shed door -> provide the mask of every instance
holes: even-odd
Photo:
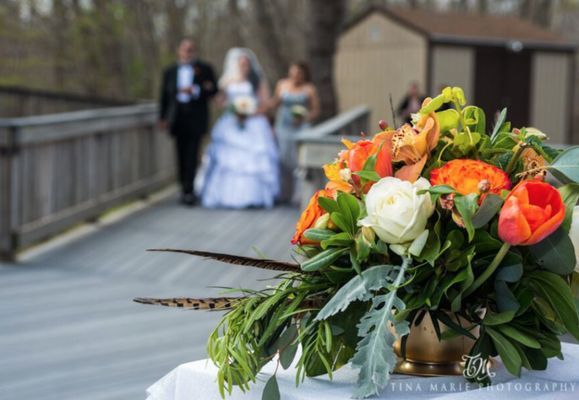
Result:
[[[491,127],[495,113],[507,106],[507,120],[511,121],[513,126],[530,126],[529,114],[531,86],[531,53],[527,51],[513,52],[503,48],[480,47],[476,49],[475,64],[475,104],[483,108],[487,117],[487,125]]]

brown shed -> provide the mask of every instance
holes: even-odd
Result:
[[[497,109],[508,107],[508,118],[516,126],[534,126],[548,134],[553,143],[579,143],[579,137],[572,137],[572,123],[575,47],[556,34],[519,18],[450,12],[445,13],[399,8],[387,8],[373,6],[366,9],[347,22],[339,40],[336,56],[336,74],[339,103],[342,111],[360,104],[368,104],[372,110],[371,122],[376,125],[379,119],[391,120],[389,95],[393,96],[394,108],[401,101],[410,83],[415,82],[428,94],[437,94],[442,85],[462,86],[469,101],[483,107],[490,122]]]

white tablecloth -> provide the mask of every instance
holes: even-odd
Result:
[[[493,386],[475,390],[473,385],[466,382],[463,377],[440,377],[428,378],[394,375],[379,399],[494,399],[516,399],[575,400],[579,399],[579,345],[563,343],[564,360],[550,359],[547,371],[523,371],[520,379],[509,375],[500,363],[495,370],[497,374],[493,379]],[[216,368],[210,361],[201,360],[180,365],[147,389],[147,400],[220,400],[216,380]],[[280,366],[277,375],[282,400],[303,400],[307,399],[324,400],[350,399],[352,390],[358,373],[347,366],[335,372],[333,382],[326,377],[308,378],[296,389],[295,382],[295,369],[283,370]],[[261,400],[263,386],[274,370],[274,364],[269,364],[264,368],[252,390],[245,394],[236,389],[231,396],[225,396],[232,400]]]

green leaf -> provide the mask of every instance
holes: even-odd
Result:
[[[520,356],[517,350],[513,344],[504,336],[498,331],[491,328],[487,328],[487,332],[490,336],[500,356],[502,361],[506,368],[512,375],[519,376],[521,371],[522,361]]]
[[[264,388],[264,390],[262,396],[262,400],[280,400],[280,394],[279,387],[277,382],[276,375],[272,375],[272,376],[267,382]]]
[[[494,285],[496,297],[497,306],[498,310],[502,312],[509,311],[517,311],[520,306],[516,298],[505,281],[500,280],[496,280]]]
[[[532,287],[534,291],[542,296],[549,304],[569,333],[579,340],[579,318],[570,287],[559,275],[546,271],[535,271],[530,275]]]
[[[317,271],[332,264],[335,261],[343,255],[347,253],[350,250],[347,248],[330,248],[319,253],[315,256],[307,260],[301,264],[301,270],[310,272]]]
[[[439,228],[437,231],[437,225],[440,226],[439,220],[435,225],[435,229],[430,230],[426,243],[420,255],[420,259],[427,261],[432,267],[439,255],[441,246],[440,242],[439,233]]]
[[[280,354],[280,363],[284,369],[288,369],[291,365],[294,359],[298,349],[299,345],[298,343],[293,343],[284,348],[283,350]]]
[[[435,194],[449,194],[454,193],[457,191],[455,189],[448,185],[436,185],[426,189],[422,189],[417,192],[417,194],[422,194],[426,193]]]
[[[540,349],[541,347],[540,343],[535,339],[529,335],[509,325],[501,325],[496,328],[504,335],[511,338],[527,347],[536,349]]]
[[[559,180],[564,183],[579,183],[579,146],[573,146],[568,148],[562,153],[547,167],[552,174]]]
[[[357,199],[353,195],[339,191],[338,195],[337,200],[340,211],[346,218],[346,220],[351,227],[349,231],[352,233],[356,230],[357,219],[358,220],[360,212],[360,205]]]
[[[320,244],[323,249],[325,249],[330,246],[342,246],[340,247],[349,246],[353,240],[351,234],[346,232],[342,232],[340,233],[334,233],[334,235],[322,241]]]
[[[353,234],[353,226],[352,222],[351,215],[346,216],[341,212],[332,212],[330,216],[331,220],[344,232],[348,233]]]
[[[467,125],[471,131],[477,132],[482,134],[486,133],[486,119],[484,111],[480,108],[475,106],[468,106],[463,109],[463,116]]]
[[[376,171],[366,171],[363,170],[352,173],[355,175],[357,175],[364,179],[368,181],[375,182],[379,181],[381,178]]]
[[[390,275],[397,267],[390,265],[379,265],[370,268],[357,275],[339,289],[318,313],[315,320],[325,320],[331,316],[343,311],[354,301],[368,301],[373,296],[372,291],[377,290],[384,287],[393,281]]]
[[[458,323],[453,320],[445,311],[441,311],[436,313],[437,318],[445,325],[449,328],[464,336],[468,337],[474,340],[477,338],[469,331]]]
[[[456,196],[454,200],[455,205],[462,218],[468,234],[469,242],[473,240],[475,232],[472,219],[477,210],[478,204],[478,195],[474,193],[464,196]]]
[[[483,319],[483,324],[487,326],[492,326],[504,324],[509,322],[513,319],[515,315],[515,311],[509,311],[498,313],[490,312],[489,310]]]
[[[435,113],[439,122],[441,132],[446,132],[453,128],[458,128],[460,118],[460,114],[454,109],[449,109],[441,111]]]
[[[566,208],[565,211],[565,218],[561,226],[567,233],[570,230],[573,216],[573,211],[579,199],[579,184],[569,184],[562,186],[558,189],[561,195]]]
[[[334,231],[326,229],[322,229],[310,228],[312,229],[308,229],[304,232],[304,236],[310,240],[321,241],[328,239],[336,234]]]
[[[542,269],[561,275],[568,275],[574,270],[576,263],[575,250],[569,234],[561,227],[537,244],[529,246],[529,251],[536,262],[540,265]]]
[[[318,196],[318,205],[322,208],[329,213],[338,212],[339,210],[338,204],[335,200],[325,197],[320,196],[319,198]]]
[[[393,350],[393,346],[396,339],[409,333],[409,323],[405,320],[398,321],[394,315],[404,311],[405,305],[401,299],[397,297],[396,290],[391,292],[373,297],[371,309],[363,316],[358,325],[358,335],[362,338],[358,343],[355,354],[351,360],[352,367],[360,369],[357,385],[354,395],[355,398],[363,398],[373,395],[379,394],[380,390],[386,385],[397,360]],[[406,270],[411,260],[405,258],[393,285],[396,289],[402,283]]]
[[[498,133],[502,130],[499,128],[501,128],[505,121],[507,112],[507,108],[506,107],[501,110],[501,111],[498,117],[494,126],[493,131],[491,135],[491,142],[495,143],[494,142],[497,137]]]
[[[413,241],[408,250],[408,253],[416,257],[419,257],[422,251],[426,244],[429,235],[429,231],[425,230]]]
[[[472,223],[474,228],[477,229],[482,227],[488,223],[499,211],[504,201],[501,197],[497,195],[492,193],[488,193],[484,198],[483,202],[479,208],[474,214],[472,218]]]

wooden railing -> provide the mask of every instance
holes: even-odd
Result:
[[[315,191],[324,186],[326,180],[321,166],[334,160],[343,146],[341,142],[343,138],[359,139],[361,131],[368,133],[370,110],[367,106],[361,105],[338,115],[322,123],[301,132],[296,138],[298,149],[298,164],[301,181],[300,188],[301,205],[303,209],[308,200]]]
[[[0,118],[11,118],[68,112],[91,109],[103,108],[135,104],[135,101],[129,100],[122,100],[97,96],[82,95],[78,94],[28,88],[16,86],[8,86],[2,85],[0,88]]]
[[[16,250],[84,221],[95,219],[106,209],[133,198],[144,196],[172,181],[174,174],[171,139],[155,129],[156,106],[152,104],[137,105],[13,119],[0,119],[0,258],[13,259]]]

